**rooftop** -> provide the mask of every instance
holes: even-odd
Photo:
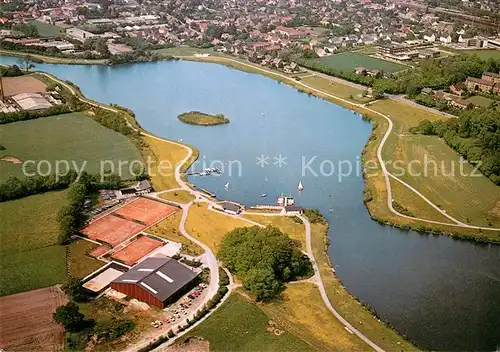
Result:
[[[148,258],[136,265],[127,272],[114,280],[113,283],[121,283],[138,285],[161,301],[164,301],[181,289],[198,276],[198,272],[191,270],[182,264],[171,258]]]

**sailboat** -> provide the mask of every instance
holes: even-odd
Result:
[[[227,182],[224,187],[225,187],[226,191],[229,187],[229,182]]]
[[[302,191],[304,188],[300,180],[297,188],[299,190],[297,191]]]

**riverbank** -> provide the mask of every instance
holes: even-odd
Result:
[[[412,350],[414,347],[408,344],[398,335],[392,330],[377,321],[367,310],[345,291],[339,281],[336,281],[336,288],[332,285],[324,284],[327,288],[329,297],[332,297],[331,301],[335,308],[342,309],[339,304],[335,299],[336,291],[342,288],[344,297],[341,302],[342,307],[347,305],[346,301],[351,301],[349,308],[346,312],[350,314],[359,321],[354,324],[359,326],[359,330],[364,332],[364,326],[370,327],[370,338],[373,338],[376,344],[380,345],[389,350],[399,349]],[[193,186],[180,181],[180,177],[181,169],[185,171],[194,160],[194,153],[189,159],[189,154],[175,152],[167,159],[176,165],[175,184],[169,179],[163,187],[170,188],[186,185],[193,188]],[[322,232],[315,232],[315,234],[320,234],[321,241],[316,244],[314,242],[312,246],[315,253],[321,254],[322,260],[327,260],[328,256],[324,253],[324,245],[325,227]],[[203,207],[199,208],[192,208],[184,220],[193,220],[194,215],[196,220],[201,217],[196,214],[197,210],[210,215],[212,211]],[[143,136],[148,143],[151,143],[151,138],[161,143],[163,141],[170,144],[181,145],[180,143],[169,141],[163,138],[155,137],[150,134],[141,128]],[[74,93],[81,99],[85,99],[87,103],[96,104],[104,108],[109,108],[105,105],[100,103],[95,103],[85,98],[78,89],[73,89]],[[191,231],[194,235],[200,238],[204,238],[207,236],[201,236],[201,231],[205,231],[207,227],[203,226]],[[325,281],[332,280],[330,268],[321,273]],[[135,120],[132,113],[129,113],[124,116],[131,125],[139,126],[140,125],[129,120]],[[231,218],[226,214],[213,213],[221,216],[225,216]],[[58,82],[63,82],[54,77],[47,75]],[[178,161],[185,161],[181,166]],[[120,111],[125,111],[125,108],[120,108]],[[161,153],[156,155],[161,158]],[[313,234],[313,238],[318,237]],[[351,335],[347,334],[345,338]],[[187,227],[191,226],[186,224]]]
[[[220,114],[213,115],[204,113],[197,111],[186,112],[181,114],[177,117],[181,122],[192,125],[201,126],[212,126],[224,124],[228,124],[230,121],[224,115]]]
[[[365,202],[372,218],[380,223],[397,227],[406,230],[413,230],[423,233],[448,235],[455,238],[490,243],[500,243],[500,232],[496,226],[500,221],[491,222],[489,214],[495,212],[496,207],[500,207],[500,196],[497,203],[489,204],[489,208],[482,207],[482,199],[498,193],[493,190],[487,179],[482,175],[475,184],[468,183],[470,178],[462,177],[455,181],[468,191],[466,199],[457,199],[453,193],[451,199],[449,189],[444,183],[450,179],[442,177],[432,181],[437,184],[424,188],[433,190],[424,196],[408,183],[415,183],[416,179],[410,179],[398,185],[398,180],[381,167],[381,163],[376,152],[381,149],[384,158],[401,156],[395,154],[400,146],[401,139],[397,140],[393,137],[406,133],[410,126],[409,122],[416,125],[420,121],[426,118],[437,119],[445,119],[442,115],[436,114],[398,101],[388,100],[389,105],[376,102],[358,103],[352,93],[353,86],[333,79],[326,84],[322,81],[320,90],[311,84],[319,79],[326,80],[319,77],[309,84],[294,76],[271,70],[240,60],[219,55],[215,56],[178,56],[186,60],[215,63],[251,73],[258,73],[294,87],[300,91],[335,103],[365,116],[370,119],[375,128],[363,152],[363,162],[376,162],[377,166],[376,174],[365,179],[366,194],[372,194]],[[461,205],[470,203],[477,208],[476,214],[482,214],[479,219],[469,219],[468,212],[472,209]],[[395,131],[389,131],[387,140],[393,144],[379,146],[389,127],[388,120],[396,126]],[[392,194],[393,183],[399,192],[394,194],[400,201],[391,205],[387,197]],[[459,156],[443,143],[440,147],[458,160]],[[424,163],[424,155],[412,155],[413,158],[419,158],[418,162]],[[454,221],[442,216],[447,213],[454,214]],[[338,92],[350,92],[350,94],[345,93],[342,98]],[[415,143],[417,149],[423,146],[419,143]],[[441,208],[440,204],[447,204],[447,208]],[[411,209],[402,213],[397,210]],[[456,210],[457,204],[462,208]],[[413,116],[408,121],[408,115]],[[392,155],[386,151],[393,151]],[[407,204],[409,199],[414,200]],[[435,198],[434,193],[439,195]]]

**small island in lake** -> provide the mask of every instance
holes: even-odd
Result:
[[[203,126],[210,126],[222,124],[226,124],[230,122],[223,114],[217,114],[213,115],[204,113],[197,111],[186,112],[178,115],[178,119],[183,122],[187,124]]]

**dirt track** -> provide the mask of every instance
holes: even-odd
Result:
[[[42,82],[38,80],[33,77],[27,76],[21,76],[17,77],[3,77],[3,84],[5,95],[6,97],[22,93],[40,93],[46,91],[46,85]]]
[[[58,288],[56,286],[25,292],[4,297],[0,297],[0,348],[12,351],[63,351],[63,344],[64,330],[62,326],[55,323],[52,318],[52,314],[58,306],[65,304],[67,301],[65,294]]]

